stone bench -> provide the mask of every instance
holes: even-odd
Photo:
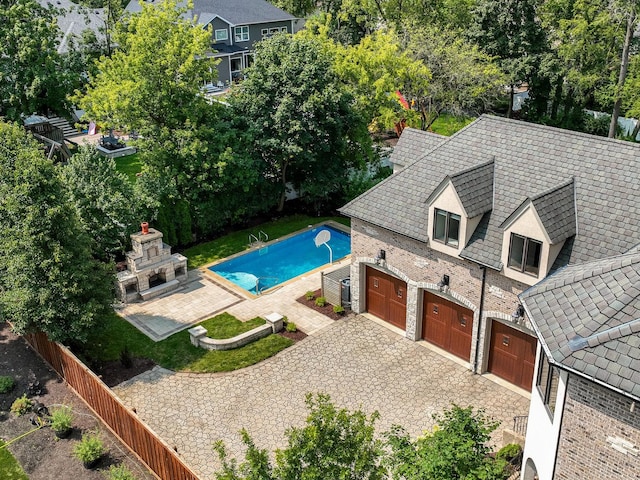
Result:
[[[179,281],[174,279],[165,283],[156,286],[146,290],[139,292],[140,297],[145,301],[151,298],[153,298],[169,291],[176,289],[179,285]]]
[[[253,329],[228,339],[215,339],[207,337],[207,330],[201,326],[194,327],[188,330],[191,342],[194,346],[210,350],[228,350],[241,347],[259,339],[280,331],[283,327],[283,317],[275,312],[265,317],[266,323]]]

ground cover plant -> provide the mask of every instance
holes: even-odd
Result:
[[[259,317],[243,322],[237,319],[233,316],[225,312],[213,318],[204,321],[201,325],[207,329],[207,335],[209,338],[220,339],[228,339],[251,330],[266,323],[264,319]]]
[[[1,471],[3,480],[28,480],[28,477],[11,453],[5,448],[3,448],[4,442],[0,439],[0,473]]]
[[[248,234],[255,234],[259,231],[266,232],[271,241],[302,229],[310,225],[332,220],[348,226],[350,225],[350,219],[342,217],[312,217],[304,215],[295,215],[265,223],[255,227],[237,231],[211,241],[186,249],[183,254],[188,258],[188,268],[197,268],[245,250],[248,245]]]
[[[452,135],[473,121],[476,118],[468,117],[461,117],[448,114],[441,114],[433,123],[430,128],[434,133],[446,136],[450,136]]]
[[[188,330],[179,332],[164,340],[155,342],[135,328],[124,319],[114,313],[104,319],[103,328],[93,333],[93,337],[78,353],[96,368],[108,385],[108,368],[100,369],[101,365],[111,362],[118,362],[122,351],[126,348],[132,357],[146,358],[163,367],[175,371],[208,373],[234,370],[252,365],[272,356],[292,344],[291,340],[275,334],[258,340],[246,346],[231,350],[221,351],[210,351],[191,345]],[[199,323],[210,332],[219,332],[223,335],[235,336],[246,328],[250,330],[256,326],[256,319],[248,326],[228,314],[224,313]]]

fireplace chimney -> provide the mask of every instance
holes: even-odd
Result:
[[[149,233],[149,223],[147,222],[142,222],[141,225],[142,231],[142,235],[145,235]]]

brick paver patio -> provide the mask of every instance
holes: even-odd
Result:
[[[510,428],[514,416],[528,414],[528,399],[481,376],[473,374],[464,367],[361,316],[353,316],[345,320],[331,323],[303,341],[258,365],[226,374],[187,374],[175,373],[158,367],[114,388],[116,394],[171,446],[175,446],[182,457],[203,479],[212,477],[219,463],[210,445],[216,440],[223,439],[232,455],[239,457],[243,450],[238,432],[243,427],[250,432],[259,447],[271,450],[284,446],[284,431],[289,425],[302,425],[307,413],[303,400],[307,392],[326,392],[338,406],[381,412],[376,431],[386,431],[393,423],[403,425],[413,437],[434,425],[430,415],[441,411],[453,402],[466,406],[484,407],[490,416],[502,421],[501,428]],[[501,442],[500,429],[495,436],[496,444]]]

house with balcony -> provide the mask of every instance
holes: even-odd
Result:
[[[635,192],[640,182],[640,145],[492,116],[483,116],[448,139],[412,129],[405,129],[390,159],[397,167],[396,173],[340,209],[352,219],[351,299],[353,311],[369,313],[413,341],[424,341],[431,348],[467,366],[473,372],[507,382],[525,392],[532,392],[539,341],[533,321],[518,296],[567,266],[600,260],[629,252],[640,243],[640,202]],[[551,302],[550,310],[559,306]]]
[[[520,299],[539,341],[538,351],[523,460],[522,480],[551,479],[571,480],[579,478],[630,479],[640,477],[640,391],[640,253],[634,249],[629,253],[567,266],[522,293]]]
[[[251,65],[253,57],[253,47],[256,42],[278,33],[295,33],[303,27],[303,21],[264,0],[193,0],[192,5],[185,14],[189,18],[197,18],[197,24],[212,31],[210,55],[220,61],[208,82],[212,84],[222,86],[242,79],[244,69]],[[125,9],[130,13],[141,12],[141,0],[132,0]],[[148,0],[151,4],[154,0]]]

